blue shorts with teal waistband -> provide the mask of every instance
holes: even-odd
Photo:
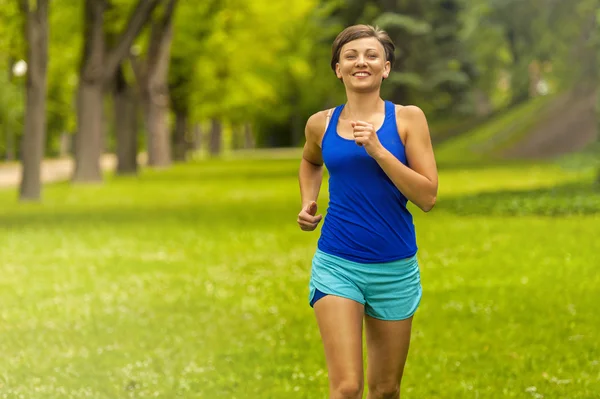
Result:
[[[322,296],[333,295],[349,299],[364,305],[366,314],[374,318],[385,320],[403,320],[412,317],[419,306],[422,295],[422,290],[419,267],[416,255],[411,257],[391,262],[363,264],[347,260],[321,251],[317,249],[312,262],[311,278],[309,284],[309,302],[312,307]]]

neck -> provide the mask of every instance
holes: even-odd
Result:
[[[347,92],[347,102],[344,110],[348,118],[356,120],[368,120],[375,114],[381,112],[384,102],[380,97],[380,93],[377,89],[377,91],[363,93],[351,92]]]

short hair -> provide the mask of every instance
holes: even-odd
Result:
[[[386,61],[389,61],[391,66],[393,66],[395,59],[395,46],[388,33],[376,26],[360,24],[348,27],[338,34],[332,45],[332,52],[331,67],[334,72],[336,71],[336,64],[339,62],[341,49],[347,43],[358,39],[374,37],[381,43],[385,51]]]

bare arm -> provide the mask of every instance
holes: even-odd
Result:
[[[436,163],[431,142],[430,134],[426,118],[422,110],[414,106],[407,106],[397,112],[407,123],[407,130],[405,148],[409,167],[403,164],[385,148],[380,147],[378,152],[374,152],[373,157],[403,195],[425,212],[430,211],[435,205],[438,189],[438,176]]]
[[[316,215],[317,207],[316,203],[320,190],[323,174],[323,162],[320,144],[325,127],[325,117],[323,113],[317,113],[309,118],[305,130],[306,140],[299,169],[299,182],[302,206],[302,210],[298,216],[298,222],[301,228],[308,231],[314,230],[322,218],[322,215]]]

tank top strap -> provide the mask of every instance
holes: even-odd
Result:
[[[339,117],[344,106],[343,104],[336,107],[331,115],[323,136],[322,141],[321,147],[324,148],[326,140],[333,135],[333,136],[337,135],[337,128]]]
[[[395,105],[393,102],[385,100],[385,110],[386,114],[385,119],[385,123],[393,132],[397,132],[396,110]]]
[[[335,108],[330,120],[330,126],[334,126],[337,128],[338,121],[342,111],[344,107],[344,104],[341,104]]]

